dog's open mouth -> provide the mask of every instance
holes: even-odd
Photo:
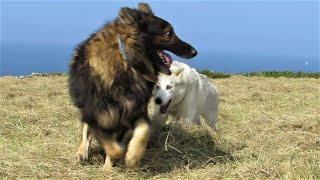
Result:
[[[165,104],[160,106],[160,112],[161,114],[165,114],[166,113],[169,106],[171,102],[171,100],[170,100]]]
[[[160,70],[163,74],[164,73],[168,75],[171,75],[170,67],[172,63],[173,60],[172,60],[171,56],[163,51],[159,50],[158,49],[157,53],[161,59],[163,61],[160,64]]]

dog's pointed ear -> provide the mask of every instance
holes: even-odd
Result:
[[[119,21],[124,24],[130,25],[134,24],[138,22],[140,22],[141,18],[141,15],[137,10],[125,7],[120,9],[118,17],[119,17]]]
[[[139,10],[148,14],[154,15],[154,13],[152,11],[150,6],[146,3],[140,3],[139,2],[138,7]]]
[[[179,68],[176,68],[171,70],[175,76],[180,76],[182,73],[184,69],[183,67]]]

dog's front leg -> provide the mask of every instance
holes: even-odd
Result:
[[[188,106],[181,112],[180,117],[183,121],[190,125],[195,125],[193,124],[200,125],[200,116],[197,110],[193,109],[195,108],[191,106]]]
[[[197,114],[190,112],[188,112],[183,114],[180,116],[180,120],[181,119],[188,124],[195,124],[199,125],[200,123],[200,117],[196,115]]]
[[[135,127],[133,132],[133,136],[129,143],[128,148],[125,159],[125,163],[128,168],[136,168],[139,164],[145,152],[150,135],[151,130],[149,124],[145,119],[141,118],[135,123]]]
[[[178,110],[177,115],[184,121],[188,124],[199,124],[200,122],[200,117],[197,108],[197,102],[194,97],[187,96],[182,103]]]
[[[83,161],[88,160],[88,153],[89,149],[92,139],[92,134],[89,127],[87,123],[82,122],[81,125],[81,142],[79,147],[76,153],[76,161],[79,162]]]

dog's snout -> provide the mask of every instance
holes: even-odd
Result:
[[[159,105],[161,105],[162,101],[161,98],[157,97],[155,100],[155,103]]]
[[[193,48],[192,47],[191,52],[192,56],[196,56],[197,55],[197,51]]]

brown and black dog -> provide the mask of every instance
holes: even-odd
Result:
[[[81,120],[82,138],[80,146],[76,155],[78,160],[84,160],[88,158],[88,150],[93,134],[101,144],[106,153],[105,167],[108,168],[113,166],[112,160],[121,158],[125,153],[125,165],[130,168],[136,168],[144,154],[150,134],[150,123],[147,114],[147,107],[154,85],[157,81],[157,76],[159,72],[170,74],[169,68],[172,62],[171,57],[162,50],[168,50],[179,56],[186,58],[193,58],[197,53],[194,48],[177,37],[171,25],[166,21],[154,15],[148,4],[140,3],[138,9],[126,8],[122,8],[119,12],[118,17],[113,21],[105,25],[80,45],[75,51],[70,67],[69,88],[72,99],[76,107],[78,107],[81,113]],[[126,149],[119,143],[124,135],[129,130],[133,130],[133,134]]]

